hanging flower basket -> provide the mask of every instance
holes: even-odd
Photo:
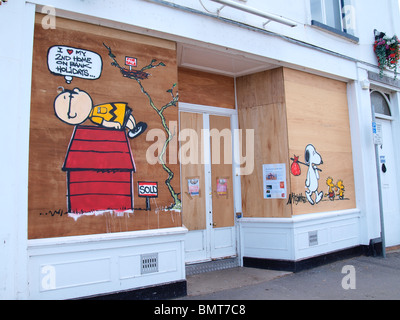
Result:
[[[394,71],[396,80],[397,76],[397,70],[398,64],[400,57],[400,47],[399,40],[395,34],[392,38],[387,37],[385,33],[379,32],[375,30],[375,36],[374,51],[377,57],[378,61],[378,66],[380,70],[380,76],[383,77],[383,73],[385,66],[389,69]]]

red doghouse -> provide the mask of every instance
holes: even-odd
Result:
[[[135,165],[130,146],[124,130],[117,130],[98,127],[86,126],[76,126],[68,149],[64,164],[62,169],[67,172],[67,196],[68,212],[73,213],[81,213],[106,210],[114,210],[119,211],[128,210],[133,208],[133,174],[135,171]]]

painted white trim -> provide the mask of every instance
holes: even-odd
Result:
[[[182,235],[188,232],[187,228],[183,227],[177,227],[175,228],[170,228],[147,230],[127,232],[116,233],[100,234],[88,235],[65,237],[48,238],[28,240],[28,248],[38,248],[48,246],[55,246],[66,245],[81,244],[98,243],[106,241],[125,240],[129,240],[141,238],[145,238],[161,236]]]
[[[210,125],[209,113],[203,113],[203,143],[204,157],[203,162],[204,160],[205,197],[205,208],[206,212],[204,213],[206,216],[205,243],[206,259],[211,259],[212,255],[212,223],[213,219],[212,212],[212,192],[211,169],[211,165],[212,161],[211,156],[211,148]]]
[[[298,223],[315,221],[334,218],[340,218],[342,217],[347,218],[351,215],[356,215],[358,218],[360,215],[360,209],[350,209],[348,210],[343,210],[328,212],[306,214],[290,217],[292,218],[242,218],[238,220],[242,223],[273,223],[294,224]]]

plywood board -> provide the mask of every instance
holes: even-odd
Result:
[[[203,114],[182,112],[180,114],[180,128],[181,132],[187,131],[188,135],[185,134],[186,140],[181,142],[181,151],[184,152],[186,150],[189,154],[181,155],[181,157],[186,156],[189,161],[182,161],[181,169],[182,183],[182,190],[183,194],[182,198],[183,216],[182,215],[183,223],[187,229],[191,231],[196,230],[202,230],[206,229],[206,203],[205,180],[204,163],[202,160],[203,156],[202,149],[203,142],[202,138],[203,120]],[[189,191],[189,187],[188,180],[193,180],[198,178],[199,184],[199,190],[198,194],[192,195]],[[188,152],[195,152],[194,148],[198,150],[192,155]],[[183,145],[187,145],[187,149]]]
[[[313,164],[311,170],[309,165],[301,165],[301,174],[297,176],[291,174],[291,199],[294,215],[301,214],[339,210],[355,208],[355,195],[350,128],[347,101],[347,90],[346,83],[290,69],[284,69],[285,91],[288,129],[289,153],[292,160],[296,155],[300,162],[306,163],[306,147],[310,145],[322,159],[322,164]],[[310,180],[317,188],[308,188],[305,182],[310,171]],[[306,191],[316,190],[311,196],[311,201],[307,198]],[[322,199],[318,200],[316,194],[322,194]],[[313,168],[318,168],[316,177]]]
[[[234,208],[233,187],[232,164],[232,141],[230,117],[218,116],[210,115],[210,128],[211,162],[212,160],[211,169],[212,201],[213,223],[214,228],[230,227],[234,226]]]
[[[237,81],[237,102],[240,109],[250,108],[263,105],[268,105],[278,103],[285,103],[285,95],[283,83],[283,73],[282,68],[273,69],[238,78]]]
[[[234,79],[230,77],[184,68],[179,68],[178,71],[179,86],[180,102],[224,108],[235,109],[235,98]]]
[[[239,109],[239,124],[241,129],[254,130],[254,171],[249,175],[241,176],[242,194],[242,204],[243,216],[248,217],[291,217],[291,206],[287,204],[287,199],[264,199],[263,192],[263,174],[262,165],[267,164],[287,163],[287,190],[290,190],[288,164],[288,155],[285,113],[284,104],[274,104],[272,105],[263,105],[252,108]],[[242,150],[246,150],[245,144]]]
[[[56,22],[56,28],[60,28],[67,29],[73,31],[79,31],[84,32],[87,34],[91,34],[114,38],[135,43],[154,46],[171,50],[176,50],[176,43],[172,41],[167,40],[143,35],[114,28],[100,28],[96,25],[78,21],[57,17]],[[35,24],[42,24],[43,19],[47,19],[46,15],[37,13],[35,17]]]
[[[241,177],[242,191],[242,204],[243,216],[248,217],[291,217],[291,205],[287,205],[287,199],[264,199],[263,190],[263,175],[262,166],[266,164],[287,163],[287,182],[286,180],[287,190],[290,190],[290,184],[288,166],[288,145],[286,115],[286,107],[284,101],[283,70],[280,68],[242,77],[237,79],[237,84],[239,115],[239,127],[243,130],[245,135],[245,130],[253,130],[254,134],[254,141],[249,142],[252,144],[251,148],[242,142],[242,150],[254,150],[254,171],[250,174]],[[244,137],[242,141],[246,141]]]
[[[30,139],[28,219],[28,231],[30,239],[140,230],[181,226],[181,214],[179,210],[166,210],[175,202],[166,182],[169,175],[159,163],[150,164],[148,157],[155,159],[159,150],[152,148],[159,137],[165,141],[167,135],[159,114],[153,109],[149,99],[159,109],[173,99],[169,91],[177,81],[177,69],[175,43],[116,30],[57,18],[57,28],[44,30],[40,24],[42,16],[38,15],[34,38],[33,58]],[[67,206],[67,173],[62,168],[75,126],[64,122],[56,116],[53,106],[59,85],[72,91],[76,88],[89,93],[94,106],[114,102],[126,102],[132,110],[132,114],[137,123],[144,122],[148,125],[146,132],[134,139],[129,139],[129,145],[136,168],[133,178],[132,190],[134,211],[115,213],[106,212],[80,215],[76,220],[68,215]],[[48,66],[48,50],[53,46],[69,46],[86,53],[92,52],[100,56],[102,61],[102,71],[99,78],[92,80],[74,76],[69,84],[64,77],[51,72]],[[123,75],[120,69],[113,65],[108,50],[103,43],[110,47],[117,60],[124,69],[129,70],[125,63],[125,56],[137,57],[137,67],[132,68],[137,71],[149,64],[153,58],[164,64],[151,69],[148,76],[141,81],[147,95],[142,92],[138,82]],[[176,194],[180,194],[180,170],[177,158],[177,138],[175,134],[169,145],[176,148],[166,148],[167,169],[175,175],[169,185]],[[159,197],[150,200],[151,210],[145,211],[147,199],[138,197],[137,181],[156,181],[159,187]],[[175,105],[164,110],[163,115],[172,135],[177,132],[178,110]],[[92,121],[86,120],[82,126],[97,126]],[[147,135],[152,129],[157,135],[151,135],[146,139]],[[172,91],[176,95],[177,87]],[[81,63],[92,63],[87,60]]]

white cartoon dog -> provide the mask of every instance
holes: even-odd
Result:
[[[308,166],[307,179],[306,177],[305,186],[309,189],[305,192],[309,203],[313,205],[319,203],[323,197],[323,192],[318,192],[319,182],[318,183],[319,177],[319,173],[320,169],[316,166],[323,164],[323,162],[320,154],[318,153],[313,145],[309,144],[305,149],[305,161]],[[313,193],[315,193],[315,202],[312,198]]]

